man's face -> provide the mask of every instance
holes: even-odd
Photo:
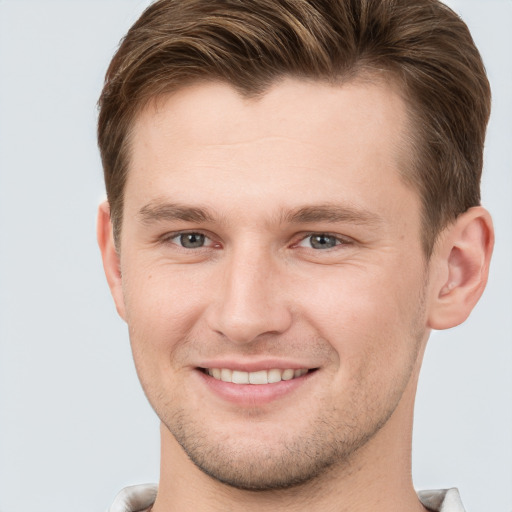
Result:
[[[287,79],[258,99],[244,99],[227,85],[209,84],[186,88],[146,108],[135,122],[120,244],[122,288],[116,303],[128,323],[135,362],[142,385],[157,414],[196,465],[218,480],[243,488],[263,489],[285,487],[312,479],[329,467],[347,463],[396,416],[401,404],[413,395],[422,346],[427,336],[425,325],[426,266],[421,246],[419,197],[400,177],[399,169],[407,160],[401,139],[407,124],[405,105],[390,86],[355,83],[336,87]]]

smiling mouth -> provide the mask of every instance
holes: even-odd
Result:
[[[201,371],[217,380],[229,383],[238,384],[253,384],[257,385],[270,384],[296,379],[316,370],[304,368],[300,369],[275,369],[263,370],[252,372],[233,370],[226,368],[200,368]]]

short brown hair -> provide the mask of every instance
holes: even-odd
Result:
[[[250,96],[264,93],[274,82],[286,76],[338,83],[369,72],[385,71],[398,84],[408,104],[412,126],[409,137],[414,157],[411,168],[403,171],[404,178],[418,190],[423,206],[423,243],[425,252],[429,257],[438,233],[459,214],[480,203],[480,180],[483,162],[483,147],[490,110],[490,90],[483,63],[465,23],[448,7],[436,0],[159,0],[147,8],[122,41],[108,69],[99,105],[98,137],[116,241],[121,229],[124,186],[129,165],[130,129],[137,114],[151,99],[194,82],[219,80],[232,85],[242,94]]]

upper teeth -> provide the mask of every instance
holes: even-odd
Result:
[[[254,372],[248,372],[228,369],[226,368],[214,368],[206,370],[209,375],[218,380],[231,383],[240,384],[267,384],[280,382],[282,380],[290,380],[305,375],[308,371],[308,369],[278,369],[262,370]]]

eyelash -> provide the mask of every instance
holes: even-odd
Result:
[[[181,231],[167,234],[160,239],[164,243],[171,243],[184,250],[195,250],[212,248],[219,248],[220,244],[215,242],[206,234],[200,231]],[[346,237],[341,237],[341,236],[325,232],[310,232],[302,235],[299,241],[292,244],[291,247],[303,247],[302,243],[316,236],[317,237],[329,238],[334,239],[335,245],[331,247],[319,248],[311,247],[306,247],[304,248],[316,251],[327,251],[332,250],[339,246],[344,246],[351,245],[354,241]],[[174,241],[177,239],[188,235],[197,235],[202,237],[210,242],[208,245],[203,245],[193,248],[189,247],[185,247],[178,241]]]
[[[188,250],[196,250],[208,248],[213,247],[220,244],[214,242],[211,237],[204,233],[200,231],[179,231],[181,232],[169,233],[163,236],[160,240],[164,243],[169,243],[175,245],[181,249]],[[208,245],[203,245],[199,247],[195,248],[190,248],[184,247],[180,242],[174,241],[177,239],[189,235],[197,235],[202,237],[210,242]]]
[[[319,248],[315,248],[310,246],[305,248],[315,250],[315,252],[320,251],[326,251],[335,249],[340,246],[346,246],[352,244],[354,240],[352,240],[347,237],[343,237],[339,235],[333,234],[326,232],[310,232],[303,236],[298,243],[294,244],[294,246],[300,246],[305,247],[301,245],[301,244],[309,239],[310,240],[314,237],[319,237],[334,239],[335,245],[331,247]]]

